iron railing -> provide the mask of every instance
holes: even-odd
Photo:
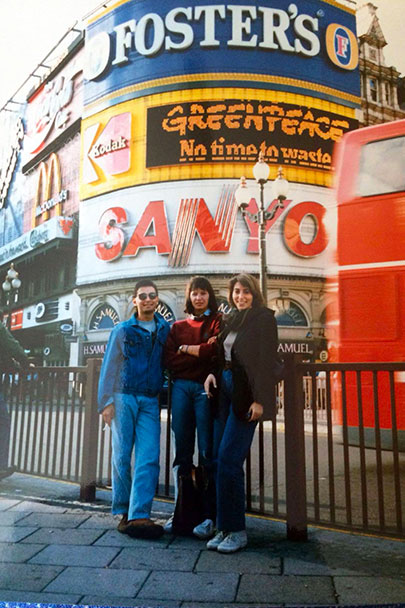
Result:
[[[405,370],[405,363],[320,364],[298,363],[292,356],[287,362],[286,378],[277,388],[278,410],[273,421],[259,423],[246,466],[247,508],[250,512],[286,520],[289,538],[305,538],[308,523],[404,538],[405,400],[401,375]],[[37,368],[25,374],[2,374],[2,391],[11,411],[11,432],[10,463],[20,472],[79,483],[81,499],[94,500],[97,487],[109,486],[111,477],[111,452],[110,429],[105,428],[97,411],[96,395],[100,360],[90,360],[85,368]],[[169,382],[167,401],[161,409],[161,471],[158,490],[160,497],[173,497],[171,426],[171,387]]]

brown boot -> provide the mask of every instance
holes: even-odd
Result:
[[[117,527],[117,530],[121,533],[127,533],[128,519],[127,514],[123,514],[121,519]]]
[[[157,524],[150,519],[143,518],[139,519],[129,520],[125,528],[125,533],[132,537],[137,538],[150,539],[154,539],[158,538],[163,535],[164,531],[163,527]]]

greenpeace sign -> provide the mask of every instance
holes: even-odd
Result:
[[[358,127],[358,121],[333,113],[295,104],[230,99],[221,101],[181,103],[147,108],[147,140],[146,167],[153,167],[192,163],[225,162],[255,162],[260,151],[267,162],[329,170],[331,169],[333,145],[348,131]]]
[[[287,4],[282,0],[263,0],[258,5],[252,2],[243,4],[201,4],[196,0],[190,0],[186,6],[173,6],[173,0],[161,0],[153,12],[145,10],[145,4],[133,0],[116,6],[88,27],[85,51],[86,102],[129,85],[177,75],[181,78],[186,74],[198,74],[231,72],[238,81],[242,74],[278,74],[286,78],[306,79],[359,95],[359,78],[347,79],[348,74],[358,67],[358,55],[354,11],[329,3],[310,0]],[[307,59],[317,60],[314,64]]]

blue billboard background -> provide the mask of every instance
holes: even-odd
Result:
[[[312,88],[305,83],[314,83],[313,95],[354,106],[360,93],[360,82],[358,68],[348,70],[333,64],[326,47],[326,29],[332,22],[351,30],[356,37],[354,13],[320,0],[301,0],[295,4],[281,0],[262,0],[258,3],[247,0],[233,0],[231,6],[253,6],[257,11],[257,18],[251,20],[251,29],[242,33],[243,40],[249,40],[257,34],[257,46],[234,47],[226,44],[232,37],[232,15],[226,4],[219,5],[217,0],[189,0],[185,5],[193,8],[193,17],[190,21],[184,16],[177,19],[179,23],[191,25],[193,32],[193,42],[188,48],[181,50],[166,50],[163,43],[154,55],[147,56],[140,54],[133,45],[126,52],[128,61],[120,65],[113,65],[116,42],[116,33],[113,28],[130,20],[136,20],[136,24],[147,14],[159,15],[163,22],[168,12],[177,7],[186,7],[177,0],[162,0],[158,2],[131,0],[119,6],[89,25],[86,38],[86,48],[90,49],[95,37],[104,32],[108,35],[111,48],[110,56],[103,73],[92,80],[87,80],[85,88],[85,105],[93,102],[116,91],[144,83],[135,90],[122,91],[125,97],[115,97],[109,104],[118,102],[141,95],[182,88],[201,86],[243,86],[301,91]],[[282,10],[292,15],[294,5],[298,15],[306,15],[318,21],[316,34],[321,48],[316,56],[277,49],[260,48],[259,44],[263,39],[263,16],[258,7]],[[219,46],[199,46],[205,35],[204,18],[194,19],[195,6],[224,6],[226,13],[225,19],[217,17],[215,21],[215,39],[219,41]],[[150,21],[144,36],[145,46],[150,47],[157,36]],[[290,26],[285,32],[291,47],[297,38],[294,29],[294,17],[290,17]],[[166,30],[172,41],[179,43],[183,40],[183,36]],[[186,82],[176,83],[176,77],[191,75]],[[213,74],[227,73],[225,79],[218,81]],[[207,75],[202,79],[191,77],[202,73],[213,76],[212,81]],[[337,92],[319,89],[316,85],[333,89]],[[311,46],[307,40],[300,39],[304,45]],[[167,79],[159,83],[155,79]],[[242,78],[243,74],[249,75],[247,79]],[[272,77],[276,77],[276,83],[272,82]],[[342,59],[342,65],[349,60]],[[174,77],[170,83],[168,77]],[[348,54],[354,50],[349,48]]]

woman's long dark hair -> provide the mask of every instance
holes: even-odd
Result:
[[[259,283],[256,278],[249,274],[245,273],[240,274],[231,278],[228,284],[228,302],[232,307],[236,308],[235,304],[233,300],[233,293],[234,287],[237,282],[241,283],[242,286],[249,289],[250,293],[253,295],[252,308],[264,307],[265,303],[261,292]]]
[[[190,295],[193,290],[200,289],[207,291],[209,294],[209,298],[208,307],[212,313],[216,313],[218,310],[218,306],[216,298],[211,284],[207,278],[203,276],[196,276],[191,278],[186,288],[186,294],[185,307],[184,312],[191,314],[195,313],[191,300]]]
[[[228,284],[228,302],[234,309],[225,317],[223,329],[218,336],[218,343],[222,343],[226,336],[231,331],[238,331],[243,325],[248,317],[250,317],[252,313],[252,309],[256,309],[265,307],[265,303],[261,293],[259,284],[256,278],[246,273],[242,273],[233,277]],[[240,311],[237,310],[233,299],[233,293],[234,287],[237,282],[241,283],[242,286],[248,288],[253,295],[252,308]]]

